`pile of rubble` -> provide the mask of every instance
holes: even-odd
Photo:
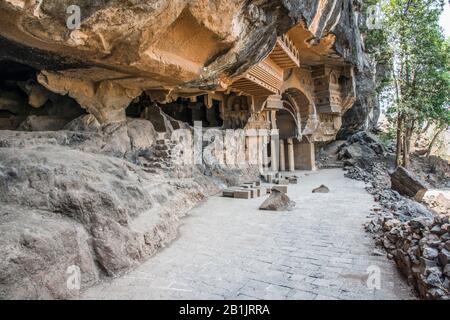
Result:
[[[346,143],[340,145],[338,149],[338,160],[342,160],[345,166],[357,166],[364,169],[370,169],[377,158],[385,156],[386,150],[375,135],[364,131],[355,134],[349,137]]]
[[[394,260],[402,273],[407,277],[408,283],[416,288],[421,298],[432,299],[450,299],[450,217],[443,215],[431,218],[419,217],[403,223],[392,215],[383,215],[377,217],[367,225],[368,231],[377,232],[376,237],[377,244],[385,248],[388,253],[388,257]]]
[[[366,182],[368,192],[372,194],[379,205],[372,214],[372,220],[365,226],[367,231],[373,233],[377,243],[387,251],[388,258],[393,259],[403,274],[408,278],[408,282],[416,289],[421,298],[430,299],[450,299],[450,216],[434,212],[422,204],[403,196],[391,188],[388,163],[392,163],[392,154],[377,140],[376,136],[361,131],[349,138],[347,142],[340,147],[338,157],[345,162],[346,177]]]

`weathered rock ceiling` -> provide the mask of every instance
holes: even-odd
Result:
[[[264,59],[274,47],[277,37],[289,31],[300,51],[300,57],[307,65],[322,62],[338,64],[350,63],[358,66],[361,53],[360,37],[357,26],[357,14],[352,0],[257,0],[251,1],[235,0],[73,0],[0,0],[0,59],[10,60],[32,66],[41,71],[38,81],[49,90],[62,94],[67,94],[75,99],[101,122],[123,121],[125,117],[123,109],[144,90],[164,90],[173,94],[201,94],[203,90],[225,89],[237,78]],[[69,15],[66,9],[71,5],[78,5],[81,10],[81,28],[72,31],[65,25]]]
[[[54,70],[77,69],[69,74],[96,81],[109,80],[125,81],[128,85],[131,77],[136,80],[133,85],[143,88],[150,88],[160,86],[213,87],[220,81],[228,81],[262,60],[272,49],[277,36],[303,21],[310,34],[308,47],[320,46],[331,47],[344,59],[357,64],[359,36],[356,32],[354,12],[347,7],[352,6],[352,0],[264,0],[254,1],[232,0],[100,0],[96,1],[86,0],[33,1],[27,0],[0,0],[0,34],[3,38],[0,42],[0,56],[35,66],[39,69]],[[82,18],[81,29],[72,31],[66,27],[67,7],[74,4],[81,8]],[[87,72],[82,69],[96,67],[95,72]],[[339,31],[337,39],[327,34]],[[318,41],[325,36],[325,43]]]

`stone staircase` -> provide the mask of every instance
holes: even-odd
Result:
[[[169,170],[173,168],[172,158],[171,156],[174,145],[169,139],[158,139],[155,144],[149,152],[144,153],[140,158],[142,159],[141,164],[145,169],[146,171],[151,172],[156,172],[158,169]]]

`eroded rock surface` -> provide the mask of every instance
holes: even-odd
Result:
[[[81,272],[82,288],[92,285],[104,276],[117,276],[134,267],[155,253],[176,237],[179,218],[205,197],[217,192],[224,183],[211,169],[209,175],[195,167],[175,167],[169,172],[161,169],[142,166],[138,160],[138,155],[146,150],[151,150],[156,145],[157,137],[151,122],[143,119],[129,119],[127,123],[102,126],[85,115],[66,126],[79,131],[32,132],[0,131],[0,248],[2,258],[0,264],[0,297],[4,299],[19,298],[69,298],[77,295],[78,291],[69,290],[66,283],[68,267],[77,266]],[[249,172],[228,172],[227,176],[246,179],[253,175]]]

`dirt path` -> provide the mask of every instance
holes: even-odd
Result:
[[[296,209],[287,213],[263,212],[256,209],[264,199],[245,200],[211,197],[204,203],[191,211],[189,216],[183,220],[179,238],[168,247],[127,275],[91,288],[81,296],[85,299],[304,299],[409,299],[414,298],[405,282],[398,273],[394,264],[385,257],[373,255],[374,243],[362,226],[374,202],[364,189],[364,184],[344,177],[341,169],[331,169],[308,173],[298,173],[301,177],[299,185],[289,185],[289,196],[298,203]],[[312,194],[310,190],[324,183],[332,190],[327,194]],[[380,270],[380,289],[372,288],[377,286],[376,274]],[[372,289],[367,285],[369,274],[371,279]]]

